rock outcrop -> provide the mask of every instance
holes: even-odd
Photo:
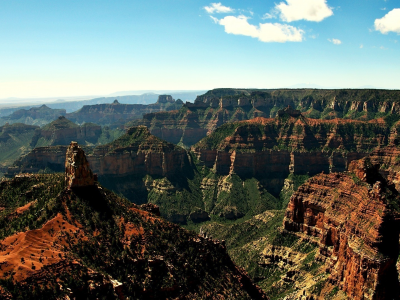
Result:
[[[285,215],[284,224],[285,229],[292,232],[299,232],[307,236],[316,237],[319,241],[319,254],[326,259],[326,270],[330,275],[325,287],[331,285],[336,286],[347,294],[351,299],[399,299],[399,285],[396,264],[399,252],[399,213],[394,209],[399,203],[399,194],[378,172],[379,166],[370,163],[366,158],[361,161],[352,161],[350,169],[355,173],[346,173],[320,174],[310,179],[295,192],[291,198]]]
[[[67,188],[71,189],[72,188],[92,186],[94,185],[94,176],[85,155],[84,151],[78,145],[76,142],[72,142],[68,148],[66,153],[65,166],[65,181]]]
[[[397,191],[400,192],[400,149],[398,145],[390,145],[386,147],[372,151],[369,155],[362,160],[355,162],[350,165],[349,169],[353,172],[357,174],[361,177],[366,175],[361,175],[366,173],[366,170],[372,168],[375,170],[388,181],[389,184],[393,184]]]
[[[187,176],[193,176],[194,169],[190,154],[185,149],[164,141],[150,134],[149,130],[145,127],[134,127],[126,131],[126,134],[117,139],[113,142],[103,146],[91,147],[84,147],[87,159],[94,173],[98,174],[99,180],[109,188],[122,192],[125,196],[131,199],[137,198],[138,194],[142,193],[147,195],[147,191],[146,187],[142,181],[142,177],[151,176],[158,178],[166,177],[181,183],[185,182],[177,179]],[[31,172],[36,173],[42,171],[51,171],[59,172],[63,170],[66,163],[64,154],[67,147],[63,146],[55,147],[38,147],[14,163],[14,166],[8,168],[7,174],[9,178],[21,172]]]

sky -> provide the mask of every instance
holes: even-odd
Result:
[[[16,1],[0,0],[0,99],[11,97],[62,97],[86,95],[104,95],[118,91],[137,90],[205,90],[222,87],[241,88],[274,88],[308,86],[343,88],[375,87],[400,90],[400,0],[267,0],[225,1],[219,2],[195,0],[67,0],[20,0]]]

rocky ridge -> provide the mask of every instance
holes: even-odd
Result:
[[[338,118],[370,120],[374,118],[387,117],[391,120],[398,120],[397,114],[400,110],[400,92],[384,90],[349,90],[345,89],[337,90],[298,89],[259,90],[237,89],[215,89],[197,97],[194,103],[187,103],[178,111],[145,114],[142,119],[128,125],[144,125],[148,127],[152,134],[175,144],[181,143],[187,146],[193,145],[225,123],[251,119],[259,117],[272,118],[276,116],[278,111],[289,105],[294,108],[300,110],[306,117],[318,119],[331,119]]]
[[[75,140],[84,145],[98,144],[100,140],[105,129],[102,129],[102,127],[96,124],[91,123],[87,123],[80,126],[74,123],[63,116],[60,117],[48,124],[38,129],[34,137],[32,138],[31,145],[32,148],[44,146],[51,146],[68,145],[71,140]]]
[[[101,126],[92,123],[88,123],[81,125],[77,125],[64,117],[62,115],[52,122],[40,128],[36,126],[21,124],[3,125],[0,129],[0,165],[3,171],[21,157],[30,153],[39,153],[36,164],[40,164],[42,160],[38,157],[43,157],[50,154],[52,157],[48,159],[48,163],[44,164],[42,169],[54,167],[54,163],[63,165],[64,154],[60,153],[55,160],[54,156],[57,152],[57,149],[61,147],[65,154],[66,146],[73,140],[85,146],[91,146],[108,143],[123,134],[123,130],[116,129],[112,130],[106,127],[102,128]],[[50,149],[54,149],[56,153],[51,153]],[[45,148],[49,146],[57,146],[54,148]],[[30,171],[35,171],[35,168]],[[61,169],[56,170],[61,172]]]

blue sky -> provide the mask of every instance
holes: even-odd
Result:
[[[268,88],[290,87],[299,84],[312,84],[324,87],[353,88],[371,86],[394,89],[400,89],[400,4],[398,0],[306,0],[248,1],[150,0],[88,1],[82,0],[38,1],[24,0],[14,1],[0,0],[0,98],[13,97],[35,97],[97,95],[126,90],[146,90],[153,89],[188,90],[210,89],[219,87]]]

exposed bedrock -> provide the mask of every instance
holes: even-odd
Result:
[[[295,192],[291,198],[285,214],[284,223],[284,228],[289,231],[299,232],[319,239],[319,252],[327,258],[328,266],[327,271],[330,275],[328,284],[340,287],[351,299],[398,299],[399,293],[399,285],[396,264],[399,252],[399,230],[398,213],[392,209],[394,203],[398,202],[399,196],[395,189],[377,172],[377,168],[372,165],[364,166],[354,173],[343,174],[339,173],[327,174],[320,174],[310,179]],[[352,166],[356,165],[355,161]]]
[[[65,179],[66,187],[70,189],[71,188],[91,186],[95,185],[94,184],[94,176],[87,160],[84,152],[77,142],[72,142],[68,148],[66,153],[65,164]]]

